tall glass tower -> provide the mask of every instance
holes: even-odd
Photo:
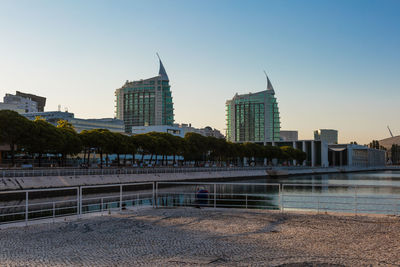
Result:
[[[172,97],[169,83],[169,79],[161,60],[160,58],[159,61],[160,66],[158,76],[143,80],[135,81],[128,81],[120,88],[115,90],[116,102],[116,118],[124,121],[125,125],[125,131],[129,133],[131,132],[133,126],[169,125],[173,125],[174,121],[174,112]]]
[[[280,139],[280,121],[278,105],[274,90],[267,76],[267,90],[259,92],[240,95],[236,94],[233,99],[226,102],[226,113],[227,129],[226,136],[228,141],[235,142],[257,142],[261,143],[281,140]]]

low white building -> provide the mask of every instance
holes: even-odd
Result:
[[[141,134],[151,132],[158,132],[169,133],[177,136],[184,137],[186,133],[188,133],[192,132],[200,134],[204,136],[210,136],[218,138],[224,138],[224,136],[216,129],[212,129],[211,127],[199,128],[195,128],[190,125],[192,124],[174,124],[173,126],[165,125],[143,126],[132,126],[131,130],[132,134]]]
[[[329,167],[328,154],[328,144],[322,141],[308,140],[297,140],[295,141],[283,141],[265,142],[264,145],[269,145],[281,147],[288,146],[298,149],[306,153],[306,160],[303,162],[297,162],[293,160],[293,165],[301,165],[314,167],[318,166],[323,167]]]
[[[74,117],[74,113],[58,111],[51,111],[49,112],[37,112],[22,114],[22,115],[31,120],[36,120],[34,119],[39,116],[55,126],[59,120],[65,120],[71,123],[79,134],[82,130],[102,129],[107,129],[113,132],[125,133],[125,128],[124,123],[122,120],[111,118],[89,119],[82,119]]]
[[[338,144],[338,131],[333,129],[319,129],[314,131],[314,140],[319,141],[323,141],[328,143],[329,144]]]
[[[280,140],[283,141],[297,141],[298,139],[298,131],[292,130],[280,130]]]
[[[344,166],[365,167],[384,166],[386,163],[386,151],[382,150],[375,149],[364,146],[353,144],[339,144],[335,145],[328,145],[329,149],[328,156],[329,166]]]
[[[183,138],[185,134],[184,130],[181,128],[175,126],[163,125],[156,125],[152,126],[132,126],[132,127],[131,131],[133,135],[139,134],[143,134],[151,132],[155,132],[168,133],[173,135],[178,136]]]
[[[200,134],[204,136],[209,136],[217,138],[225,138],[223,134],[217,129],[213,128],[209,126],[202,128],[196,128],[191,126],[193,125],[189,124],[185,124],[184,123],[180,124],[174,124],[174,126],[179,128],[181,129],[186,133],[192,132]]]
[[[38,111],[37,102],[34,101],[29,98],[24,97],[10,94],[6,94],[4,98],[3,99],[3,103],[0,103],[0,110],[12,110],[22,114],[30,112],[36,112]]]
[[[269,145],[282,147],[283,146],[290,146],[301,150],[306,153],[307,156],[305,161],[297,164],[315,167],[315,166],[326,167],[338,167],[342,166],[357,167],[365,167],[384,166],[386,163],[386,151],[374,149],[364,146],[352,144],[328,144],[327,142],[316,140],[298,140],[296,141],[284,141],[268,142],[265,144]],[[292,164],[296,164],[295,160]]]

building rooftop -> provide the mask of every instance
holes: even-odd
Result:
[[[157,55],[159,59],[160,66],[159,71],[159,75],[161,76],[162,80],[169,81],[169,79],[165,69],[159,56],[157,52]]]

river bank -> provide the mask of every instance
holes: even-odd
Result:
[[[367,168],[363,167],[343,167],[339,168],[335,167],[325,168],[304,168],[300,167],[284,168],[277,167],[277,168],[254,169],[248,168],[245,170],[225,170],[185,172],[185,169],[178,172],[126,174],[70,175],[37,176],[31,177],[14,177],[0,178],[0,191],[35,189],[56,188],[95,185],[118,184],[144,182],[173,181],[200,181],[211,180],[216,181],[226,179],[234,179],[258,177],[270,177],[268,178],[287,176],[320,174],[358,172],[376,171],[393,170],[399,170],[399,168],[377,167],[371,167]]]
[[[0,241],[0,262],[7,266],[187,266],[247,266],[251,265],[266,266],[400,266],[400,221],[398,217],[380,216],[349,216],[320,214],[288,213],[254,210],[177,208],[179,209],[142,209],[115,214],[81,219],[76,221],[25,226],[22,232],[20,227],[1,230]]]

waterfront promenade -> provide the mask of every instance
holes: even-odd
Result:
[[[356,216],[324,215],[293,213],[289,214],[256,210],[179,208],[177,209],[142,209],[115,214],[82,219],[77,221],[44,224],[4,229],[0,230],[0,262],[2,266],[193,266],[246,266],[250,265],[269,266],[400,266],[400,221],[398,217],[386,216]]]

